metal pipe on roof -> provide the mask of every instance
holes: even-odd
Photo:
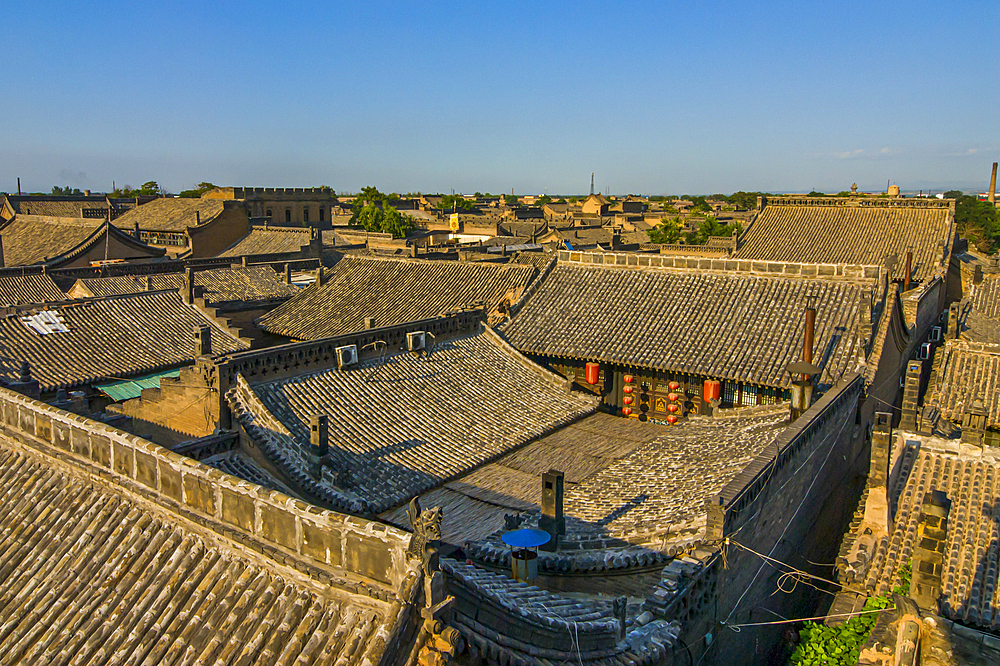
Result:
[[[816,309],[813,307],[807,307],[805,313],[805,327],[803,353],[803,362],[812,363],[812,351],[814,343],[814,333]]]

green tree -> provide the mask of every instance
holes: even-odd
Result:
[[[373,187],[365,187],[355,199],[353,212],[349,225],[355,227],[360,227],[370,232],[391,233],[394,238],[403,238],[413,228],[415,220],[411,216],[401,213],[388,203],[390,196],[394,196],[398,201],[398,195],[384,195]]]
[[[68,185],[64,187],[57,186],[53,186],[51,192],[52,195],[61,196],[73,196],[82,195],[82,192],[77,188],[72,188]]]
[[[193,189],[181,191],[178,196],[184,198],[199,198],[204,194],[216,188],[216,186],[209,182],[201,182]]]
[[[760,192],[752,192],[738,191],[726,198],[731,203],[737,206],[738,209],[748,210],[756,207],[757,203],[757,198],[763,194]]]
[[[955,216],[956,224],[959,234],[967,239],[980,252],[990,254],[1000,249],[1000,216],[995,206],[987,201],[979,201],[976,196],[967,195],[960,191],[953,190],[945,193],[945,198],[956,199],[956,211]]]
[[[678,242],[683,226],[679,216],[675,216],[664,220],[658,225],[652,229],[648,230],[647,234],[651,242],[656,243],[673,244]]]
[[[475,210],[476,206],[474,201],[465,198],[458,193],[453,195],[443,195],[440,202],[436,207],[441,210],[449,211],[454,210],[470,211]]]
[[[508,206],[514,206],[518,204],[518,197],[511,195],[504,195],[504,199]]]

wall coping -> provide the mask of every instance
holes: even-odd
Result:
[[[321,580],[338,581],[346,572],[368,580],[362,584],[352,583],[360,592],[384,601],[395,600],[410,567],[407,549],[412,535],[394,527],[317,507],[286,495],[225,474],[134,435],[29,398],[0,387],[0,409],[4,434],[47,456],[58,451],[59,458],[91,477],[98,476],[144,497],[162,509],[181,516],[282,563],[291,555],[299,571],[315,570]],[[373,572],[365,559],[350,548],[374,540],[388,552],[389,564],[384,571]]]

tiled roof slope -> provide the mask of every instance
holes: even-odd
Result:
[[[102,248],[110,239],[114,239],[116,246],[122,245],[129,250],[129,256],[147,258],[165,255],[165,250],[152,248],[103,220],[79,218],[59,218],[38,216],[18,215],[0,230],[0,237],[3,243],[4,266],[17,266],[43,263],[54,265],[68,261],[99,244]]]
[[[434,317],[443,313],[485,303],[494,319],[498,303],[505,299],[512,303],[519,298],[537,271],[530,266],[409,259],[393,259],[345,256],[326,274],[324,286],[308,289],[258,320],[259,326],[270,332],[298,339],[316,339],[363,330],[367,316],[373,318],[377,327]]]
[[[333,593],[265,559],[247,557],[225,539],[208,537],[196,528],[129,495],[64,472],[12,448],[0,439],[0,559],[4,574],[0,582],[0,651],[5,663],[40,664],[161,664],[204,663],[247,664],[363,664],[378,660],[376,634],[387,634],[395,620],[387,605],[366,599],[361,604],[345,593]]]
[[[113,224],[123,229],[133,230],[137,222],[140,229],[145,230],[175,232],[184,232],[189,227],[196,226],[196,213],[200,213],[200,223],[204,224],[223,211],[224,205],[223,200],[194,198],[158,198],[129,211],[114,220]]]
[[[265,384],[248,385],[241,375],[227,396],[234,415],[255,443],[286,472],[307,489],[333,505],[354,511],[380,512],[396,506],[425,491],[596,409],[596,398],[567,393],[555,376],[527,361],[488,331],[477,335],[438,343],[427,358],[400,352],[381,363],[376,359],[345,370],[334,369]],[[336,473],[326,468],[319,483],[306,476],[310,415],[329,414],[329,444],[336,468],[347,472],[347,483],[338,483]]]
[[[961,421],[964,410],[977,399],[982,401],[986,409],[988,426],[1000,427],[1000,345],[988,345],[948,340],[944,349],[938,351],[944,354],[938,372],[938,384],[930,388],[934,391],[933,399],[944,417],[956,422]]]
[[[66,300],[66,295],[55,284],[47,274],[35,274],[22,276],[0,277],[0,306],[8,306]]]
[[[801,279],[733,273],[580,265],[560,262],[512,320],[502,328],[505,337],[523,353],[624,364],[770,386],[789,386],[788,364],[801,359],[804,311],[813,296],[817,310],[813,363],[823,368],[821,383],[828,384],[852,369],[858,344],[856,330],[862,296],[862,285],[839,280]]]
[[[890,537],[881,539],[872,554],[871,565],[863,579],[866,588],[876,593],[886,594],[897,584],[899,571],[913,557],[923,499],[932,490],[945,491],[951,503],[948,519],[947,537],[941,569],[941,587],[940,612],[947,618],[993,630],[1000,630],[1000,587],[997,583],[1000,572],[1000,527],[997,520],[997,508],[1000,504],[1000,466],[994,461],[983,459],[966,459],[907,446],[902,459],[906,474],[895,517],[895,528]]]
[[[236,257],[248,255],[280,254],[300,252],[303,248],[309,245],[311,240],[311,229],[253,226],[249,234],[219,255],[221,257]]]
[[[57,219],[31,215],[18,215],[7,225],[0,229],[0,237],[3,243],[3,257],[5,266],[31,265],[42,262],[46,258],[55,257],[70,251],[84,242],[97,232],[105,221],[101,219],[69,218],[61,218]]]
[[[205,290],[201,293],[208,305],[240,301],[248,302],[285,299],[298,294],[301,289],[284,283],[272,269],[266,266],[250,266],[213,269],[195,272],[194,283]],[[184,275],[179,273],[80,279],[74,286],[90,296],[106,296],[137,293],[149,290],[178,289],[184,286]]]
[[[984,276],[981,283],[972,287],[971,301],[973,309],[984,316],[996,321],[1000,328],[1000,275],[989,274]]]
[[[104,196],[96,197],[82,197],[75,199],[24,196],[26,197],[10,196],[7,199],[15,213],[21,215],[36,215],[75,218],[82,217],[84,209],[108,209],[108,203]]]
[[[0,378],[12,380],[17,378],[21,361],[30,361],[33,378],[39,381],[43,391],[72,386],[110,378],[124,378],[194,361],[194,329],[196,325],[210,325],[213,353],[220,354],[246,349],[248,345],[230,334],[194,307],[184,303],[176,292],[162,291],[65,303],[43,308],[62,319],[69,331],[42,335],[20,320],[28,311],[0,317]]]
[[[736,258],[778,261],[882,265],[886,255],[895,253],[898,259],[893,272],[893,278],[902,279],[905,268],[905,256],[908,249],[913,251],[914,279],[927,280],[942,264],[942,242],[950,249],[953,221],[954,217],[946,202],[929,202],[925,205],[903,206],[901,202],[890,200],[863,201],[864,205],[849,205],[850,199],[827,200],[841,205],[825,205],[797,203],[790,199],[780,199],[775,203],[769,202],[740,239]]]

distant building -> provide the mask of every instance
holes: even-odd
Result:
[[[317,227],[328,228],[333,218],[335,208],[340,208],[337,200],[330,190],[323,188],[265,188],[243,187],[220,187],[203,194],[202,199],[227,199],[245,202],[248,214],[251,218],[264,220],[273,225]]]

